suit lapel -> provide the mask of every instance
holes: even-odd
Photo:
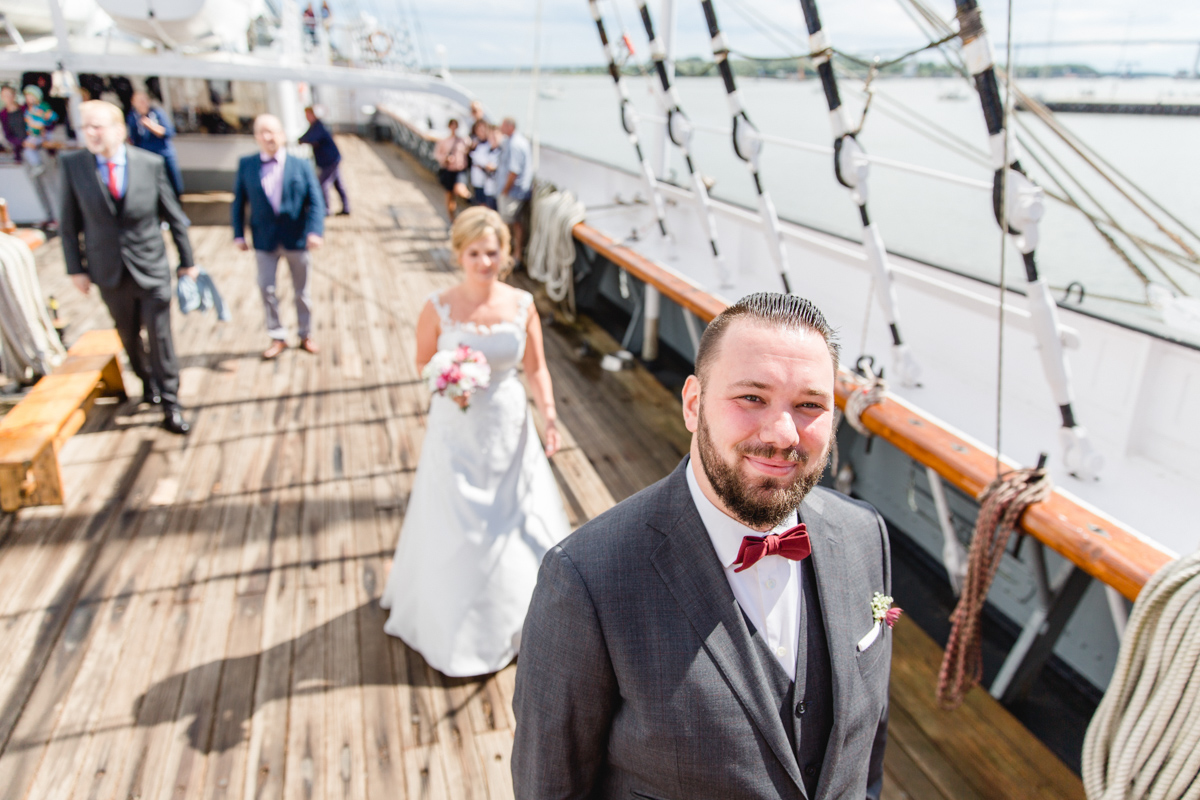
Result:
[[[273,209],[271,209],[270,201],[265,192],[261,184],[262,166],[261,157],[257,153],[251,162],[248,170],[249,186],[249,191],[252,196],[252,206],[256,203],[260,203],[274,213]]]
[[[668,479],[668,500],[649,524],[667,536],[650,560],[703,642],[705,648],[754,724],[802,793],[804,789],[797,762],[769,688],[770,684],[753,652],[753,644],[747,627],[689,491],[683,470],[689,468],[686,458]]]
[[[89,171],[92,180],[86,184],[93,186],[99,192],[102,201],[108,209],[111,215],[115,218],[118,214],[115,201],[111,195],[106,184],[101,178],[98,163],[94,155],[89,154],[89,157],[81,159],[81,165]],[[128,158],[127,160],[127,179],[128,177]]]
[[[844,615],[856,600],[852,594],[843,542],[840,533],[831,526],[823,513],[824,499],[819,495],[810,495],[801,505],[800,514],[809,534],[812,551],[811,558],[818,591],[830,656],[833,708],[833,722],[816,798],[824,798],[833,770],[829,768],[836,762],[844,735],[844,723],[850,712],[848,704],[856,688],[851,685],[858,670],[854,658],[856,644],[851,626],[845,624]],[[860,601],[865,603],[869,601],[868,597]]]

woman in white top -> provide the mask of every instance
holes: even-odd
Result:
[[[436,669],[449,676],[475,676],[500,670],[517,655],[521,630],[544,553],[571,531],[548,459],[560,446],[551,381],[545,360],[540,322],[530,294],[499,281],[511,268],[509,233],[496,211],[475,206],[461,213],[451,229],[451,243],[463,271],[462,283],[429,297],[418,318],[416,364],[422,369],[436,353],[466,345],[485,354],[492,370],[489,388],[472,396],[465,411],[453,400],[436,394],[432,399],[427,429],[405,518],[381,605],[391,611],[384,631],[402,639]],[[540,445],[519,372],[523,366],[534,401],[546,423],[546,446]]]

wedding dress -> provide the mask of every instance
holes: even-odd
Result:
[[[521,631],[543,555],[570,531],[559,490],[537,434],[518,370],[525,352],[527,320],[533,296],[523,291],[514,319],[489,326],[454,321],[437,293],[430,297],[442,323],[437,350],[452,350],[463,344],[484,353],[492,369],[489,389],[474,394],[465,412],[451,399],[434,394],[428,416],[427,430],[388,583],[379,603],[391,611],[384,631],[405,641],[441,673],[456,677],[480,675],[500,670],[517,655]]]

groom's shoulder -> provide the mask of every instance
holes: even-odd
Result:
[[[804,501],[804,505],[808,510],[832,521],[873,526],[879,524],[880,517],[877,511],[870,503],[850,497],[835,490],[821,486],[813,488]]]
[[[617,561],[627,557],[640,558],[645,551],[658,547],[663,535],[650,524],[652,519],[660,516],[671,502],[671,475],[622,501],[587,522],[559,543],[559,548],[575,563],[595,564]]]

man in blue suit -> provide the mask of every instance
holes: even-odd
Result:
[[[242,250],[250,249],[244,235],[245,204],[249,202],[252,239],[257,259],[258,281],[263,300],[267,329],[273,343],[263,352],[263,359],[273,359],[286,349],[287,328],[281,324],[276,293],[276,277],[279,258],[286,258],[291,273],[302,349],[315,354],[320,350],[311,336],[310,294],[308,284],[310,261],[309,250],[319,248],[323,242],[325,208],[320,186],[310,164],[298,158],[289,158],[285,148],[286,140],[280,119],[271,115],[261,115],[254,122],[254,133],[260,152],[240,159],[231,214],[236,247]]]

